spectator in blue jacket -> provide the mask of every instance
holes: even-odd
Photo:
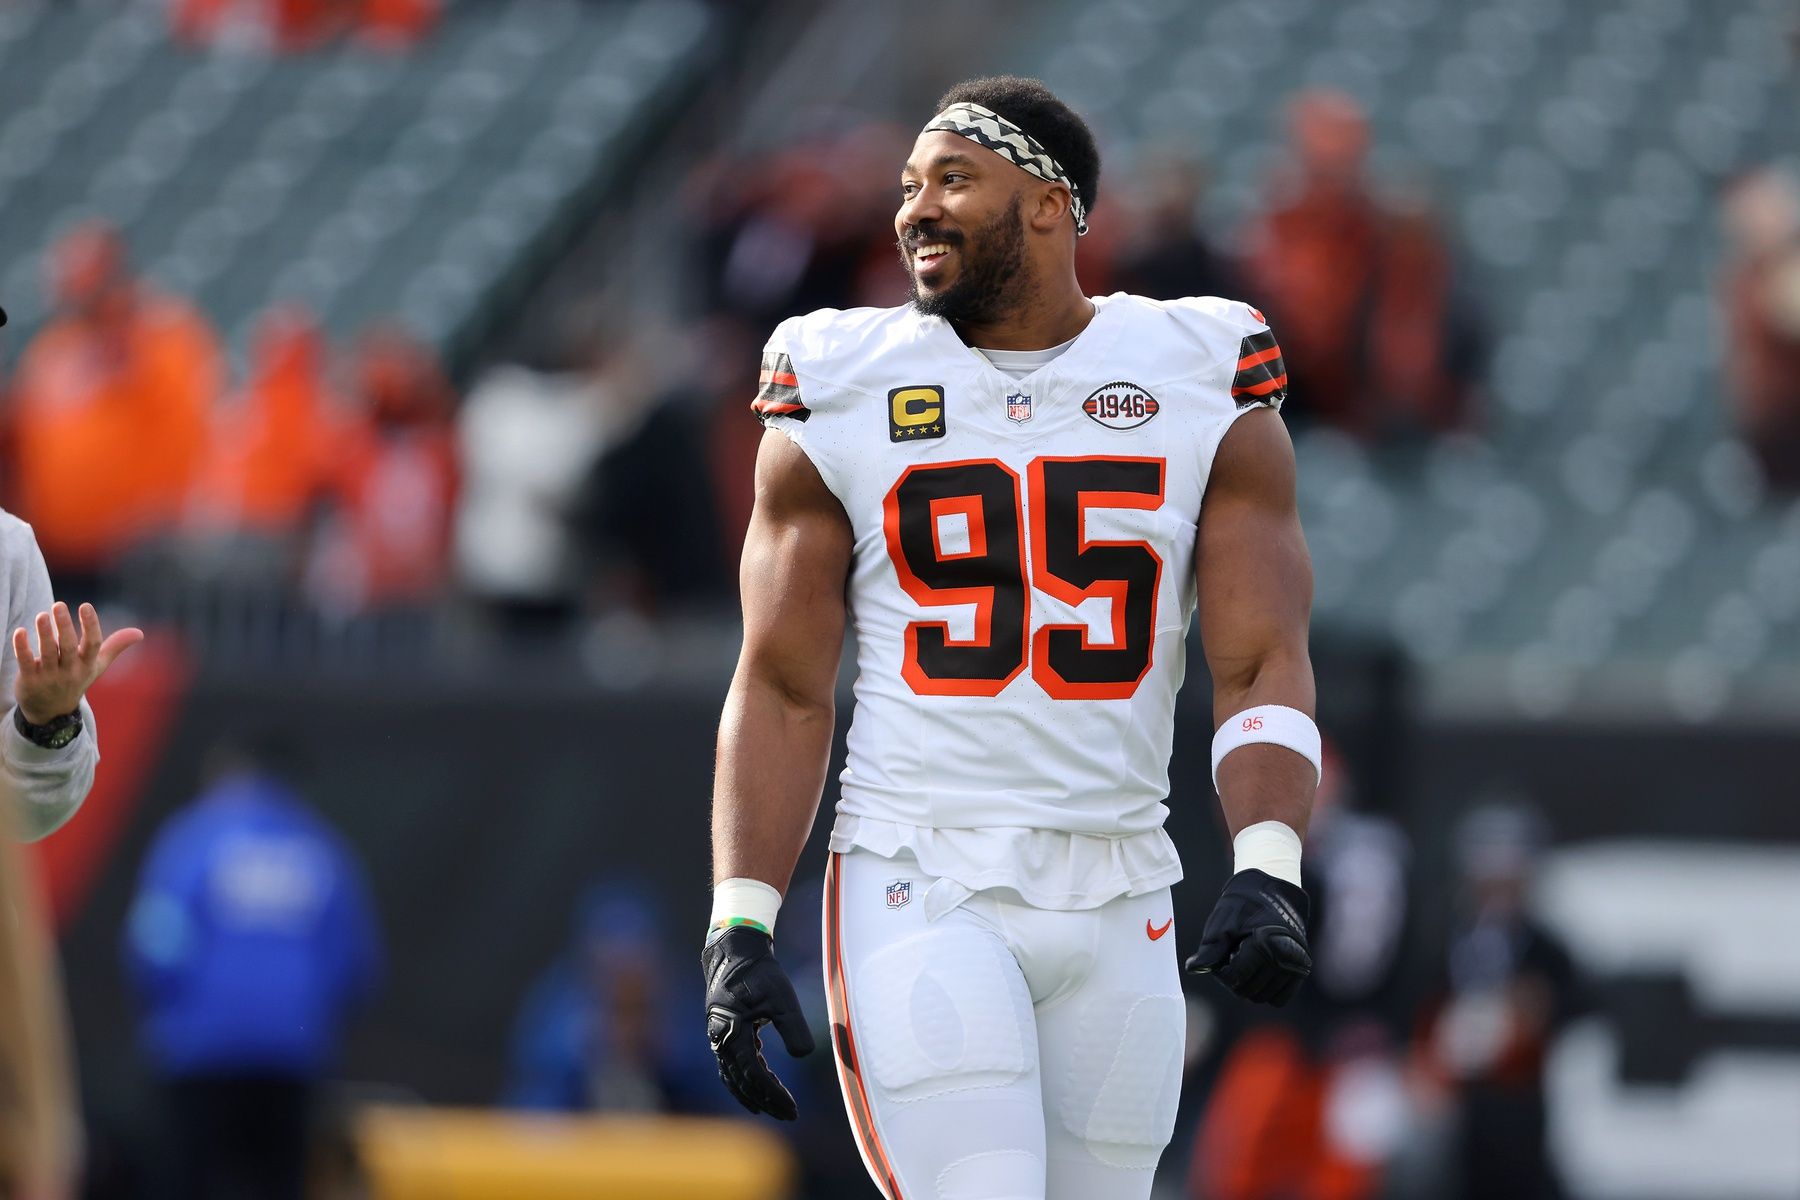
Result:
[[[682,996],[686,980],[671,977],[664,960],[661,922],[649,891],[629,883],[598,884],[584,897],[577,913],[574,946],[537,978],[516,1017],[505,1101],[509,1106],[571,1112],[724,1113],[731,1102],[719,1103],[716,1065],[703,1042],[685,1037],[679,1017],[702,1003],[700,995]]]
[[[143,1007],[143,1040],[154,1067],[167,1086],[176,1194],[188,1200],[234,1197],[299,1200],[303,1193],[311,1102],[315,1085],[332,1067],[344,1018],[374,989],[381,963],[378,936],[361,866],[348,846],[290,787],[253,760],[232,753],[196,802],[172,817],[157,836],[143,869],[127,928],[126,967]]]

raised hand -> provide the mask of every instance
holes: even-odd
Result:
[[[105,637],[94,606],[84,603],[79,606],[79,630],[66,603],[57,601],[50,612],[38,613],[35,622],[39,651],[34,655],[26,628],[20,626],[12,633],[12,648],[19,668],[14,690],[16,702],[26,722],[41,726],[76,710],[86,691],[123,652],[142,641],[145,635],[139,628],[124,628]]]

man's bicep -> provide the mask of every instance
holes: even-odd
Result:
[[[1255,686],[1258,676],[1272,664],[1296,665],[1305,662],[1313,583],[1310,560],[1295,503],[1293,449],[1282,421],[1273,410],[1257,409],[1237,418],[1221,443],[1203,502],[1198,539],[1198,592],[1202,639],[1221,705],[1236,703],[1232,697]]]
[[[853,534],[846,513],[803,450],[776,428],[765,431],[758,452],[755,502],[739,570],[745,634],[741,668],[749,668],[788,689],[808,694],[829,693],[835,684],[846,616],[846,586],[852,558]]]

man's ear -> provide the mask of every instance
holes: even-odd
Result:
[[[1035,188],[1035,202],[1029,212],[1029,222],[1034,232],[1049,232],[1055,230],[1069,214],[1072,197],[1068,189],[1062,185],[1046,184]]]

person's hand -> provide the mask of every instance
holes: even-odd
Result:
[[[1304,890],[1255,868],[1235,874],[1222,892],[1205,925],[1199,947],[1185,964],[1186,969],[1197,974],[1212,974],[1234,994],[1248,1000],[1280,1006],[1289,1001],[1312,970],[1305,925],[1311,910]]]
[[[763,1059],[758,1027],[772,1023],[790,1054],[800,1058],[813,1052],[815,1044],[791,982],[773,954],[771,935],[741,924],[726,928],[709,937],[702,954],[706,991],[708,1039],[717,1058],[722,1082],[746,1109],[790,1121],[797,1118],[796,1102]]]
[[[144,639],[143,630],[127,627],[105,637],[92,604],[79,605],[79,631],[66,603],[56,601],[51,612],[37,614],[35,622],[40,654],[33,655],[27,631],[23,626],[12,631],[12,647],[19,669],[14,689],[16,702],[25,720],[34,725],[44,725],[61,716],[74,712],[88,689],[123,652]]]

